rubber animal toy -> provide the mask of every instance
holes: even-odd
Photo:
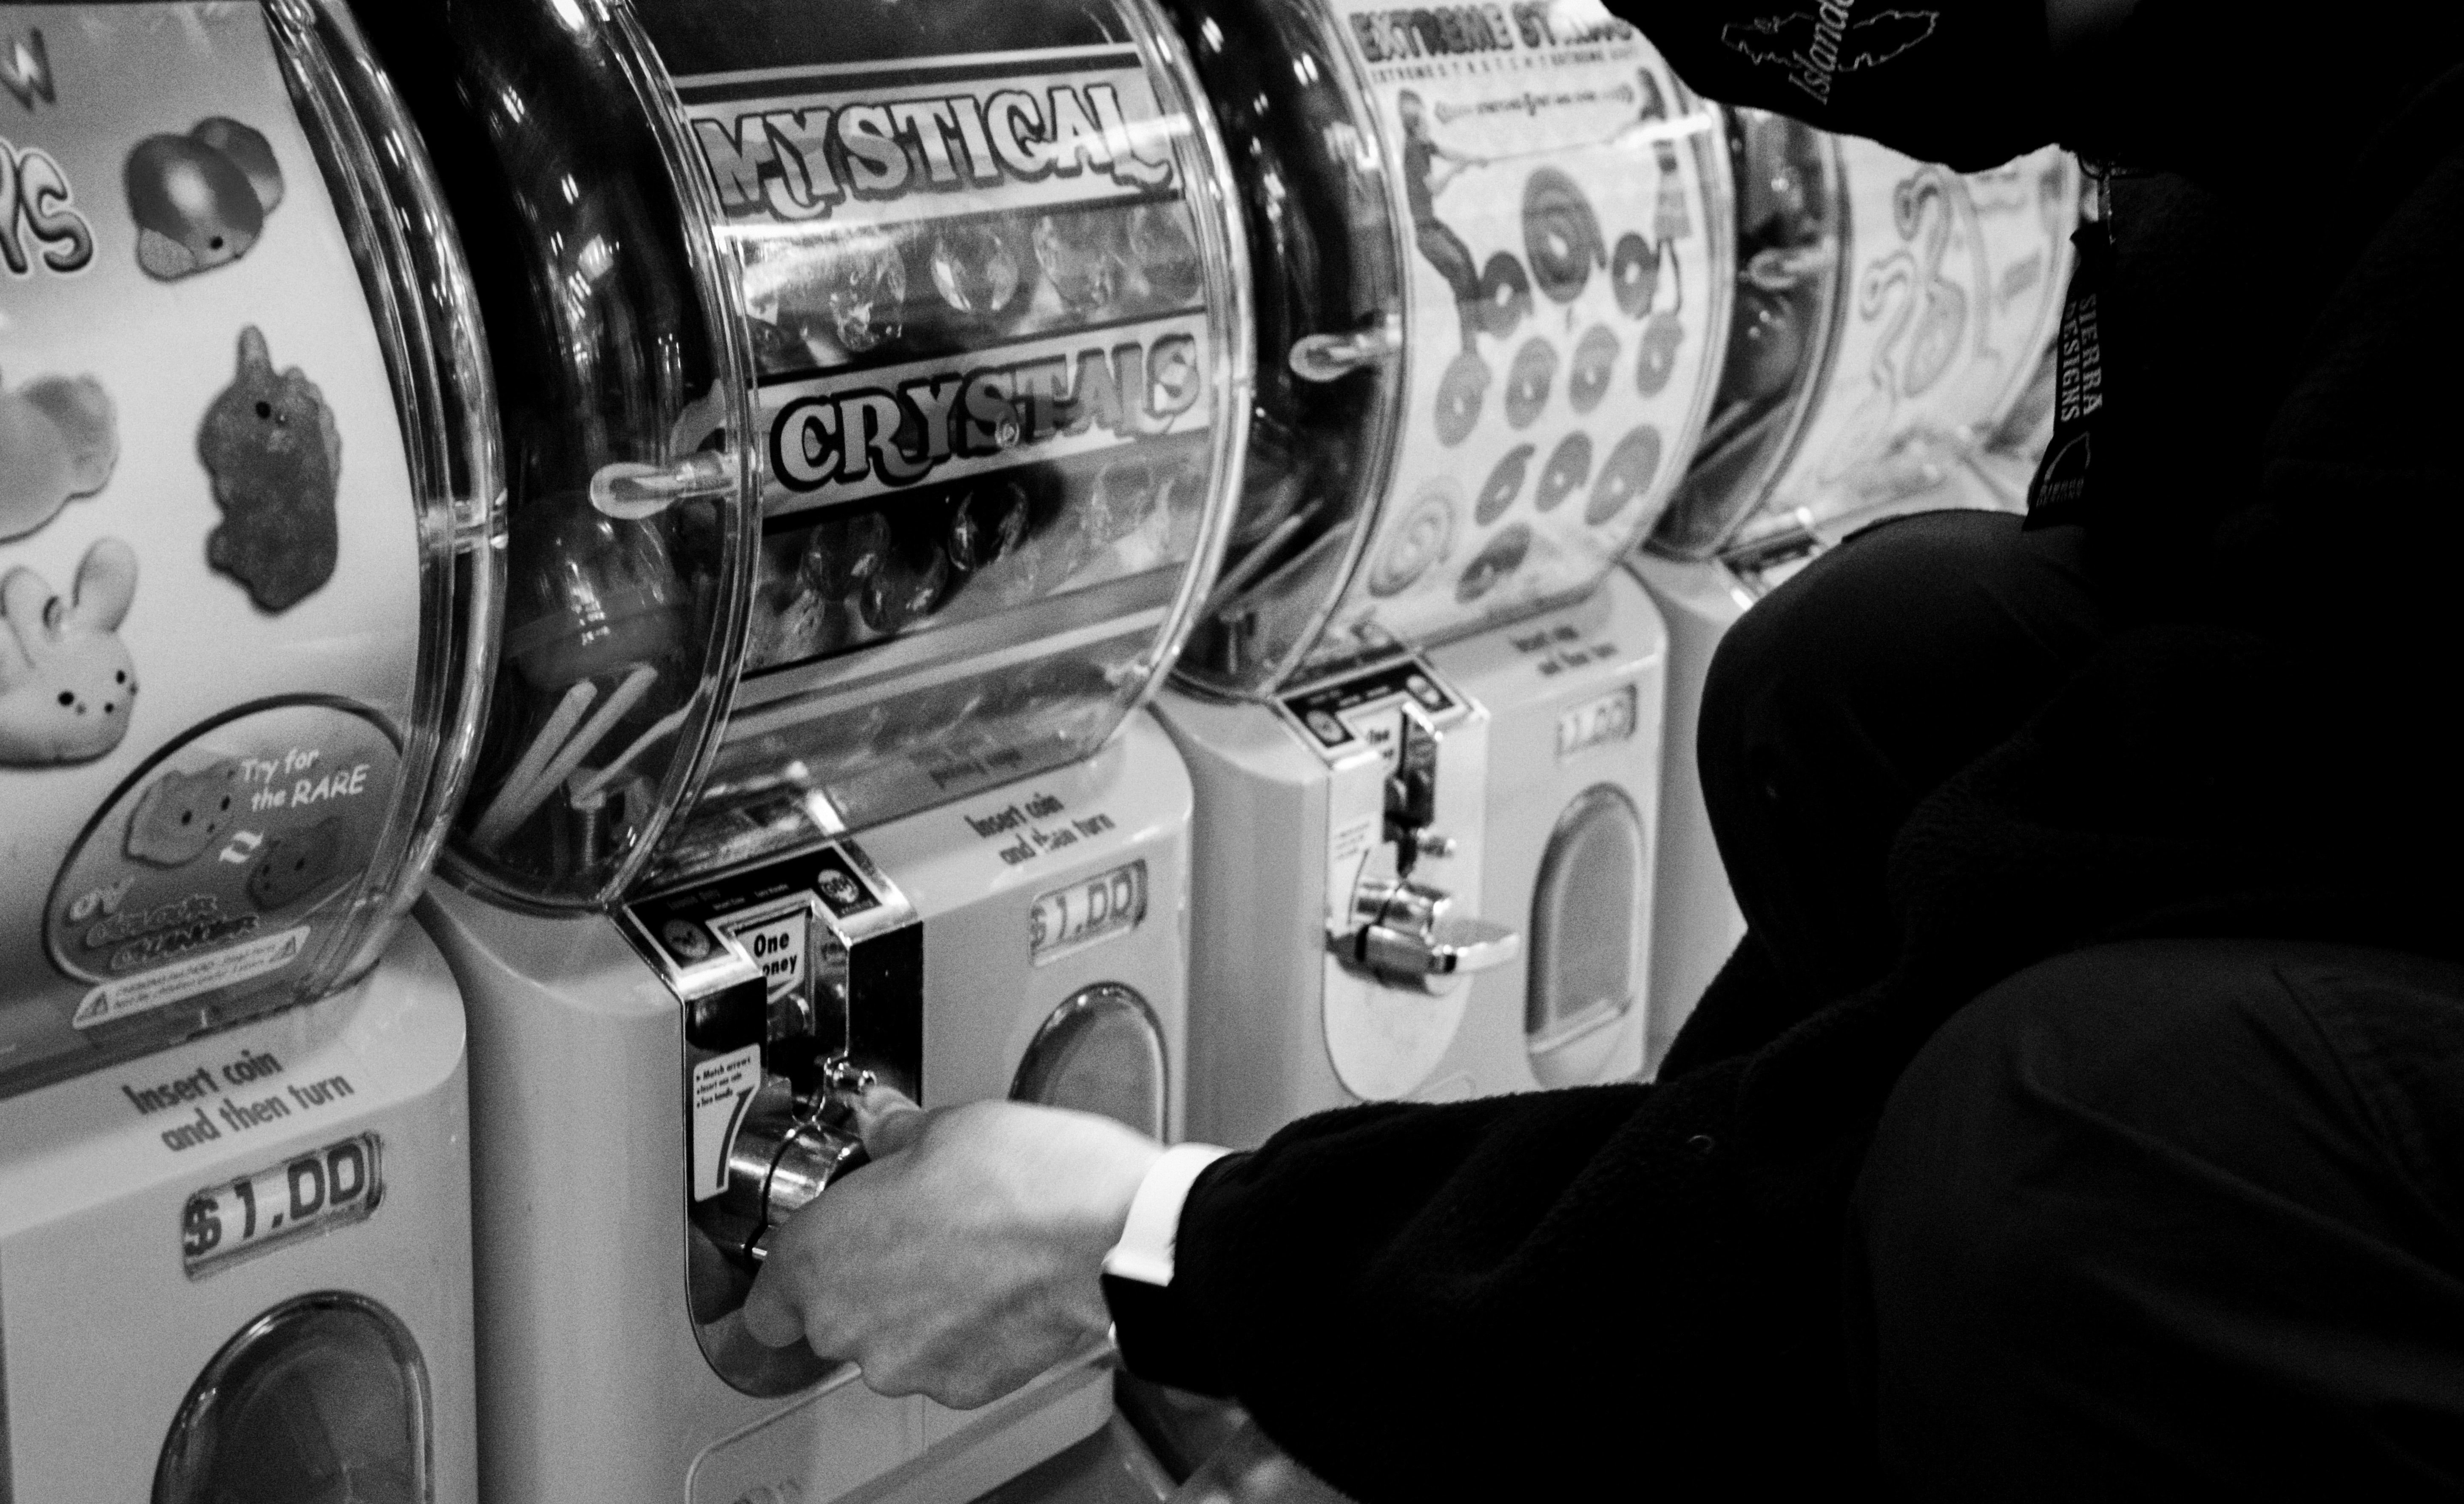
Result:
[[[72,599],[64,601],[33,569],[18,567],[0,579],[0,766],[28,767],[90,762],[112,752],[124,737],[139,688],[134,662],[117,633],[133,600],[137,576],[137,555],[125,542],[106,536],[90,547],[78,567]]]
[[[15,391],[0,392],[0,541],[26,536],[49,522],[72,499],[96,492],[108,481],[118,457],[114,407],[102,386],[91,378],[44,377]]]
[[[175,280],[236,260],[254,245],[283,194],[282,178],[268,140],[253,128],[229,118],[211,117],[184,135],[162,134],[147,138],[131,150],[122,172],[132,218],[139,227],[137,255],[140,266],[157,280]]]
[[[336,566],[340,548],[336,512],[341,443],[335,418],[317,388],[297,367],[275,374],[263,334],[253,324],[240,333],[235,379],[210,404],[200,430],[199,450],[224,520],[208,537],[208,563],[243,584],[257,606],[269,612],[284,611],[327,583]]]

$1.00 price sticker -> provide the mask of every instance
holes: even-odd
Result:
[[[1557,755],[1561,759],[1593,747],[1632,738],[1639,728],[1639,692],[1636,686],[1630,684],[1560,714],[1557,730]]]
[[[381,1197],[379,1141],[374,1133],[363,1133],[248,1175],[197,1191],[188,1199],[182,1219],[182,1254],[185,1272],[193,1279],[241,1256],[258,1253],[279,1244],[370,1216]]]
[[[1148,879],[1143,858],[1037,897],[1028,914],[1031,962],[1037,966],[1135,927],[1146,912]]]

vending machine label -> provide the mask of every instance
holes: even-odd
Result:
[[[1409,657],[1373,669],[1319,685],[1284,698],[1280,704],[1288,720],[1304,733],[1304,740],[1331,762],[1344,761],[1366,751],[1375,751],[1393,762],[1402,705],[1410,704],[1434,720],[1444,721],[1470,702],[1448,686],[1422,658]]]
[[[693,1199],[702,1202],[724,1192],[727,1181],[726,1158],[751,1100],[761,1083],[760,1047],[756,1044],[693,1061],[690,1066],[689,1101],[690,1157]]]
[[[1396,211],[1412,238],[1408,292],[1408,405],[1388,503],[1358,576],[1324,641],[1336,645],[1375,629],[1399,640],[1428,640],[1589,590],[1665,505],[1709,405],[1724,326],[1728,270],[1716,119],[1689,98],[1639,33],[1592,0],[1439,11],[1396,8],[1389,0],[1331,0],[1342,38],[1367,82],[1389,163]]]
[[[774,517],[1209,426],[1211,350],[1203,275],[1174,142],[1188,126],[1164,109],[1137,48],[1118,42],[853,62],[715,69],[675,77],[694,145],[715,190],[756,341],[768,512]]]
[[[0,6],[0,1089],[64,1073],[88,1053],[286,995],[334,959],[371,867],[388,861],[422,641],[421,540],[395,393],[354,253],[258,6],[197,4]]]

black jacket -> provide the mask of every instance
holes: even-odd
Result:
[[[2089,536],[2126,629],[2020,732],[1936,790],[1901,830],[1890,867],[1901,960],[1877,987],[1779,1017],[1711,994],[1680,1038],[1659,1081],[1453,1104],[1365,1106],[1309,1119],[1202,1176],[1185,1209],[1166,1318],[1119,1333],[1133,1367],[1173,1341],[1183,1362],[1153,1377],[1240,1396],[1273,1438],[1358,1499],[1588,1496],[1603,1474],[1674,1495],[1844,1482],[1868,1462],[1842,1337],[1845,1201],[1881,1101],[1914,1052],[1968,998],[2034,961],[2111,937],[2270,934],[2464,955],[2464,814],[2445,728],[2464,650],[2446,572],[2464,566],[2464,7],[2357,3],[2296,21],[2229,0],[2146,0],[2080,90],[2054,97],[2038,3],[1934,1],[1925,38],[1856,33],[1816,96],[1793,73],[1736,46],[1736,26],[1782,31],[1884,8],[1801,0],[1613,0],[1704,94],[1785,111],[1970,167],[2055,140],[2148,174],[2121,190],[2121,252],[2106,321],[2117,465],[2101,458]]]

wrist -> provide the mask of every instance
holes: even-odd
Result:
[[[1066,1224],[1073,1257],[1097,1262],[1120,1239],[1139,1189],[1152,1166],[1164,1157],[1165,1145],[1109,1119],[1089,1117],[1083,1120],[1084,1138],[1072,1144],[1054,1146],[1067,1154],[1063,1172],[1071,1188],[1074,1205]]]

